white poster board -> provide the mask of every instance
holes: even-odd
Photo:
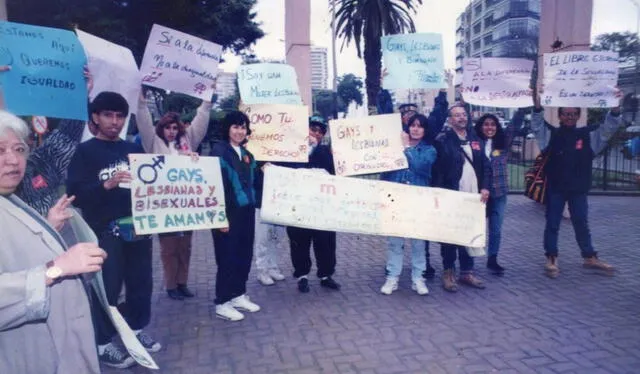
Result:
[[[242,110],[249,116],[251,133],[248,137],[247,149],[253,154],[256,160],[261,161],[302,162],[308,162],[308,139],[309,135],[308,124],[308,109],[306,106],[275,104],[275,105],[263,104],[246,105]]]
[[[257,64],[248,64],[239,66],[237,74],[239,91],[243,104],[281,104],[302,105],[297,79],[297,75],[294,67],[286,64],[270,63],[261,63]]]
[[[475,105],[508,108],[533,107],[532,91],[530,85],[533,66],[533,61],[524,59],[508,58],[465,58],[463,62],[463,74],[461,91],[465,102]]]
[[[436,188],[421,187],[389,182],[333,176],[307,169],[292,169],[272,165],[265,168],[265,174],[261,217],[263,221],[282,225],[345,232],[413,238],[480,248],[485,246],[486,225],[485,206],[480,200],[480,195]]]
[[[619,100],[616,96],[616,89],[618,78],[618,53],[612,52],[600,52],[577,51],[573,52],[544,53],[544,91],[541,97],[541,104],[545,106],[560,107],[615,107],[619,105]]]
[[[224,190],[219,159],[215,157],[200,157],[196,163],[189,156],[142,154],[133,154],[129,156],[132,177],[131,188],[131,197],[134,229],[137,235],[182,231],[198,230],[228,227],[225,205]]]
[[[88,65],[94,84],[90,96],[91,101],[100,93],[106,91],[117,92],[125,98],[129,106],[129,115],[125,124],[129,123],[130,115],[137,113],[138,101],[141,89],[140,82],[140,74],[131,50],[83,31],[75,29],[77,36],[84,49],[88,59]],[[82,138],[83,142],[93,136],[85,126]],[[128,125],[125,125],[120,134],[121,139],[126,139]]]
[[[365,117],[334,120],[330,121],[330,134],[336,175],[345,176],[368,174],[408,168],[408,163],[404,151],[404,147],[402,143],[402,126],[400,113],[394,113]]]
[[[383,80],[383,88],[388,89],[435,89],[447,87],[444,78],[444,57],[442,45],[442,35],[434,33],[413,33],[409,34],[398,34],[382,36],[381,41],[384,65],[388,73]]]
[[[221,58],[222,46],[197,37],[159,25],[154,24],[150,33],[140,68],[143,84],[167,90],[174,91],[209,101],[214,91],[212,87],[218,73],[218,65]]]

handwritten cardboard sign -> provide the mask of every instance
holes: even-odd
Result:
[[[433,33],[386,35],[381,38],[384,65],[388,72],[383,81],[383,88],[390,89],[446,88],[446,84],[444,80],[444,58],[442,46],[442,35]]]
[[[544,91],[541,97],[541,104],[547,106],[562,107],[566,106],[573,107],[618,107],[619,101],[615,96],[618,77],[618,54],[614,52],[598,52],[577,51],[573,52],[544,53]]]
[[[248,138],[247,148],[253,155],[257,161],[308,162],[308,110],[307,106],[287,105],[254,104],[245,106],[243,110],[249,117],[252,134]]]
[[[221,58],[222,46],[197,37],[156,24],[154,24],[147,43],[140,70],[143,84],[185,94],[205,100],[210,100],[213,93],[212,85],[218,73],[218,64]]]
[[[265,168],[265,174],[261,217],[263,221],[277,224],[334,231],[414,238],[455,244],[472,247],[483,247],[485,243],[485,206],[480,200],[480,196],[476,194],[433,188],[421,187],[381,181],[333,176],[306,169],[291,169],[271,165]]]
[[[274,63],[261,63],[255,64],[241,65],[238,69],[238,84],[241,98],[244,104],[283,104],[302,105],[295,69],[290,65]]]
[[[83,76],[83,70],[86,60],[83,49],[75,35],[72,31],[1,21],[0,26],[0,65],[10,65],[12,70],[0,74],[0,84],[3,89],[6,109],[17,115],[34,115],[70,119],[86,120],[88,116],[86,83]]]
[[[330,121],[330,132],[336,175],[346,176],[376,173],[407,168],[408,164],[402,143],[402,127],[400,114],[396,113],[368,117],[334,120]]]
[[[224,191],[219,160],[215,157],[200,157],[196,163],[187,156],[143,154],[134,154],[129,156],[133,179],[131,183],[131,195],[134,227],[137,235],[228,227],[225,205]]]
[[[131,114],[137,112],[138,100],[140,93],[140,74],[131,50],[83,31],[76,29],[76,34],[83,47],[88,59],[88,66],[93,78],[93,88],[89,95],[91,101],[101,92],[106,91],[117,92],[125,98],[129,106],[129,114],[127,124]],[[86,126],[83,135],[83,141],[93,137]],[[126,137],[128,126],[124,126],[120,134],[122,140]]]
[[[508,58],[465,58],[463,64],[463,71],[462,92],[465,102],[476,105],[495,107],[528,107],[533,105],[532,92],[529,86],[533,67],[533,61],[524,59]]]

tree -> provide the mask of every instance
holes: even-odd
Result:
[[[336,27],[337,33],[343,40],[341,49],[353,41],[359,58],[364,58],[366,73],[365,80],[368,106],[375,106],[376,96],[380,90],[381,62],[382,53],[381,38],[384,35],[415,32],[415,25],[410,13],[416,13],[417,4],[422,4],[422,0],[330,0],[336,7]],[[362,50],[361,43],[364,47]]]
[[[212,41],[237,54],[245,54],[252,44],[265,35],[255,20],[256,14],[252,10],[258,0],[227,0],[223,1],[205,0],[196,1],[190,0],[43,0],[7,0],[7,7],[10,21],[60,28],[72,28],[76,26],[83,30],[131,49],[138,62],[141,61],[151,27],[155,23]]]
[[[357,106],[361,106],[363,103],[363,95],[361,90],[363,86],[363,83],[361,79],[353,74],[347,74],[338,78],[337,93],[338,97],[347,108],[353,101]],[[345,118],[348,110],[344,110],[344,116]]]
[[[332,118],[334,113],[341,112],[346,112],[346,105],[339,96],[335,102],[334,99],[334,95],[336,95],[335,91],[329,90],[312,90],[312,100],[314,104],[314,114],[317,114],[321,116],[326,120]],[[335,106],[337,102],[337,108]]]
[[[629,61],[635,61],[636,56],[640,51],[640,39],[638,35],[632,32],[614,32],[612,33],[606,33],[597,36],[594,44],[592,45],[591,49],[595,51],[613,51],[619,53],[619,60],[621,64]]]

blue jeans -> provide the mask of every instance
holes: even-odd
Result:
[[[544,247],[546,256],[558,256],[558,234],[565,202],[568,202],[569,209],[577,243],[581,251],[583,258],[591,257],[597,254],[594,250],[592,244],[591,236],[588,224],[588,205],[586,193],[571,193],[548,190],[546,204],[546,224],[544,234]]]
[[[451,244],[441,243],[441,254],[443,262],[443,270],[455,270],[455,265],[456,257],[458,257],[460,262],[460,271],[463,273],[469,273],[473,271],[474,265],[474,261],[473,257],[469,256],[466,247]]]
[[[495,198],[490,198],[487,205],[487,210],[489,230],[488,247],[487,251],[489,256],[497,256],[499,251],[501,240],[501,231],[503,223],[506,204],[507,202],[507,195]]]
[[[386,267],[388,277],[399,277],[402,271],[403,263],[403,253],[405,238],[389,237],[388,240],[387,263]],[[412,269],[411,276],[412,280],[422,279],[422,273],[426,270],[425,247],[424,240],[412,239],[407,239],[411,248],[411,259]]]

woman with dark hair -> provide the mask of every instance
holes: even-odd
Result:
[[[254,181],[257,167],[253,155],[243,146],[251,133],[249,119],[243,112],[233,111],[225,116],[222,127],[221,140],[213,144],[211,155],[220,159],[225,198],[225,209],[229,225],[228,228],[212,230],[217,267],[215,308],[217,317],[233,321],[241,321],[245,316],[238,309],[254,313],[261,309],[258,305],[250,301],[246,294],[246,284],[251,266],[253,251],[256,197],[255,196]]]
[[[190,155],[195,162],[198,156],[196,151],[206,134],[208,127],[212,103],[204,100],[198,109],[191,126],[187,127],[180,119],[180,115],[175,112],[169,112],[163,115],[154,128],[149,110],[143,95],[141,97],[136,118],[142,145],[147,153],[174,155]],[[187,286],[191,254],[192,231],[187,231],[158,234],[161,250],[161,257],[163,265],[166,291],[169,297],[175,300],[180,300],[196,296]]]
[[[502,225],[503,223],[508,191],[508,157],[509,147],[512,141],[515,127],[520,125],[524,117],[524,111],[519,108],[505,132],[502,127],[498,118],[492,114],[485,114],[476,121],[475,132],[485,143],[485,154],[490,161],[492,172],[492,178],[489,184],[490,195],[487,204],[487,212],[489,231],[487,267],[496,275],[502,275],[505,269],[497,263],[497,258],[500,246]]]
[[[381,175],[381,180],[424,187],[430,186],[432,177],[431,170],[437,156],[436,148],[425,141],[429,126],[427,118],[421,114],[415,114],[409,119],[407,126],[403,126],[403,142],[408,163],[408,169],[386,172]],[[381,289],[381,293],[388,295],[398,288],[398,282],[402,269],[404,244],[407,239],[412,250],[411,260],[412,266],[412,288],[420,295],[425,295],[429,292],[422,275],[426,269],[425,246],[424,240],[389,237],[388,241],[387,262],[386,266],[387,274],[386,281]]]

